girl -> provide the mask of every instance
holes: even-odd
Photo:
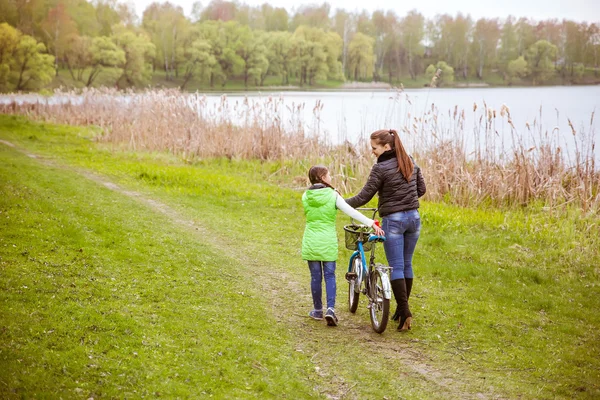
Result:
[[[425,194],[426,186],[420,169],[406,152],[396,130],[377,130],[370,135],[372,152],[377,158],[377,163],[373,166],[367,181],[361,191],[354,197],[347,199],[347,203],[353,207],[358,207],[369,202],[377,192],[379,196],[379,212],[383,220],[382,227],[388,234],[384,243],[384,248],[387,260],[392,268],[391,279],[391,285],[397,304],[397,309],[392,319],[400,320],[398,331],[406,331],[411,329],[412,315],[409,308],[408,301],[411,292],[413,280],[412,258],[420,232],[421,224],[419,212],[419,198]]]
[[[336,285],[335,274],[336,262],[338,254],[338,244],[336,230],[336,213],[338,208],[352,218],[374,229],[377,235],[383,236],[384,232],[375,222],[349,206],[331,185],[331,178],[326,167],[319,165],[310,168],[308,174],[311,185],[302,197],[306,220],[306,224],[302,244],[302,260],[307,260],[311,275],[311,289],[314,308],[308,315],[315,320],[322,320],[324,316],[329,326],[336,326],[338,321],[335,311]],[[322,279],[324,275],[327,299],[327,312],[323,315],[322,300]]]

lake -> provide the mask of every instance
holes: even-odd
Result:
[[[206,102],[219,118],[228,118],[240,124],[245,107],[254,110],[267,109],[266,104],[278,103],[276,112],[262,117],[266,124],[274,118],[279,118],[286,130],[295,131],[300,124],[307,135],[317,135],[328,143],[337,144],[347,140],[354,143],[367,138],[372,131],[379,129],[397,129],[409,151],[416,150],[433,135],[438,140],[454,140],[459,139],[468,152],[478,147],[509,148],[515,140],[520,141],[525,147],[536,146],[542,136],[547,135],[553,147],[562,147],[567,154],[573,154],[577,140],[581,151],[581,142],[591,148],[591,144],[600,142],[600,133],[597,127],[597,117],[592,120],[592,116],[600,107],[600,86],[557,86],[552,87],[504,88],[429,88],[404,90],[279,92],[258,92],[215,94],[206,94]],[[39,100],[52,102],[73,101],[73,96],[45,98],[34,94],[0,95],[0,102],[5,103],[14,100],[21,102],[34,102]],[[244,107],[237,107],[238,112],[227,112],[225,117],[219,114],[218,104],[222,102],[225,96],[230,107],[246,103]],[[497,113],[489,129],[485,129],[484,105]],[[500,117],[502,106],[508,107],[514,128],[509,127],[508,116]],[[462,124],[456,123],[455,110],[459,116],[464,110],[464,120]],[[600,161],[600,150],[588,149],[587,153],[593,152],[594,158]],[[425,127],[421,122],[422,118],[429,122]],[[569,119],[577,134],[573,135]],[[474,103],[478,108],[474,113]]]
[[[513,136],[506,117],[500,118],[500,111],[503,105],[508,107],[516,135],[526,146],[534,145],[541,133],[557,137],[555,144],[571,152],[575,147],[570,121],[577,133],[577,139],[600,143],[600,133],[597,127],[598,114],[591,122],[593,113],[600,110],[600,86],[558,86],[553,87],[503,88],[467,88],[445,89],[441,88],[407,89],[400,92],[394,91],[323,91],[299,92],[227,93],[228,102],[240,101],[247,96],[251,101],[263,102],[270,97],[281,98],[285,104],[280,117],[285,121],[290,120],[288,107],[297,110],[298,104],[304,104],[302,115],[309,134],[316,134],[332,143],[339,143],[345,140],[355,143],[360,139],[368,138],[371,132],[380,129],[395,129],[399,131],[405,126],[413,126],[414,118],[422,117],[435,106],[437,117],[439,135],[466,136],[467,146],[473,149],[476,135],[482,135],[480,118],[485,103],[489,109],[496,111],[495,125],[492,129],[500,140],[511,141]],[[463,128],[457,128],[454,116],[455,108],[459,115],[464,109],[465,117]],[[206,95],[211,102],[220,101],[221,97],[217,95]],[[404,137],[411,144],[410,133],[405,133]],[[596,151],[596,158],[600,160],[600,151]],[[318,103],[319,112],[313,110]],[[477,103],[477,112],[472,111]]]

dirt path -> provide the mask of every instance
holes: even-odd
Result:
[[[313,355],[311,359],[315,366],[315,372],[323,378],[316,388],[329,399],[360,399],[357,384],[340,375],[336,365],[335,354],[331,354],[325,349],[347,345],[348,351],[358,357],[367,357],[385,368],[398,371],[398,379],[412,379],[431,389],[431,398],[448,399],[502,399],[489,388],[484,391],[473,390],[475,385],[473,379],[463,378],[475,373],[457,375],[451,372],[456,368],[436,369],[430,356],[412,346],[410,340],[405,338],[401,341],[394,337],[395,324],[391,323],[385,335],[377,335],[370,328],[368,317],[364,311],[355,316],[344,315],[343,329],[324,329],[306,316],[298,314],[292,305],[306,303],[308,295],[305,283],[279,266],[265,264],[257,253],[261,250],[245,248],[227,236],[216,235],[218,239],[210,242],[216,251],[229,256],[252,270],[255,282],[264,296],[278,322],[294,328],[295,346],[297,351]],[[129,197],[167,217],[176,224],[198,236],[200,241],[209,236],[215,237],[215,232],[185,217],[171,206],[138,192],[129,190],[111,182],[108,178],[89,171],[61,164],[57,161],[33,154],[1,139],[1,143],[49,167],[70,170],[113,191]],[[345,282],[338,282],[338,302],[345,297]],[[320,350],[315,352],[316,341]],[[388,399],[396,399],[393,394]]]

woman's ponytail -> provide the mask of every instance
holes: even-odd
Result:
[[[414,169],[414,164],[412,160],[407,153],[396,131],[394,130],[390,130],[390,135],[392,135],[394,139],[394,147],[397,158],[398,164],[398,171],[400,171],[407,181],[411,180]]]
[[[379,130],[372,133],[370,137],[372,140],[381,145],[389,144],[391,149],[395,151],[398,164],[398,172],[401,172],[407,181],[411,180],[414,169],[414,165],[412,160],[407,153],[396,130],[391,129],[389,130]]]

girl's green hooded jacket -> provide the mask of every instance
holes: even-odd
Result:
[[[323,185],[315,185],[305,192],[302,197],[302,201],[304,208],[306,219],[306,224],[302,244],[302,259],[313,261],[336,261],[338,256],[338,245],[336,229],[336,192],[332,189]]]

